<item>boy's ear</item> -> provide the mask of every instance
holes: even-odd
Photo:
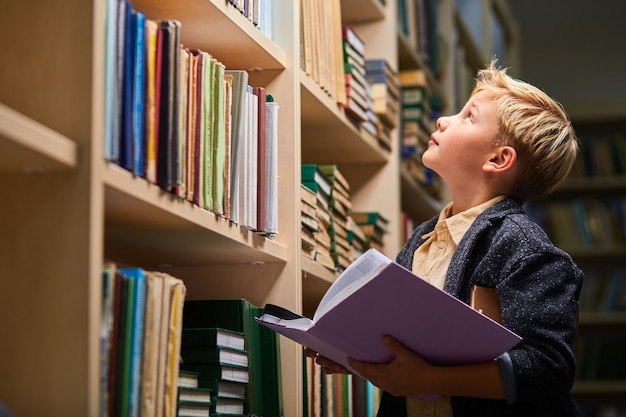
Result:
[[[495,150],[491,155],[489,160],[484,163],[483,167],[483,171],[488,172],[495,173],[507,171],[511,169],[515,166],[517,159],[517,154],[514,148],[510,146],[502,146],[495,149]]]

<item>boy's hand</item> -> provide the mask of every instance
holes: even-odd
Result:
[[[427,371],[433,370],[433,366],[429,364],[420,356],[409,350],[396,339],[390,336],[384,336],[383,341],[387,347],[395,356],[391,362],[384,364],[376,364],[358,361],[352,358],[348,359],[350,365],[355,371],[378,387],[390,393],[395,396],[412,396],[425,394],[429,394]]]
[[[307,357],[314,358],[316,363],[322,367],[323,371],[327,374],[341,373],[344,374],[350,374],[351,372],[347,369],[341,365],[329,359],[319,355],[318,353],[306,347],[305,346],[304,352]]]

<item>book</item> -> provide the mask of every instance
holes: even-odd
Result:
[[[278,151],[278,115],[279,105],[269,93],[266,97],[266,145],[264,153],[265,161],[265,185],[266,189],[264,231],[268,234],[278,234],[278,160],[279,156]]]
[[[248,353],[244,350],[236,349],[217,345],[219,346],[183,346],[181,350],[181,354],[183,362],[197,362],[220,363],[231,365],[244,366],[248,366]]]
[[[213,395],[225,398],[233,398],[246,399],[246,390],[247,384],[238,382],[226,381],[215,379],[202,379],[198,381],[198,386],[210,389]]]
[[[250,379],[249,370],[247,367],[230,365],[225,365],[217,363],[204,363],[198,362],[196,363],[183,363],[180,365],[181,369],[197,372],[200,374],[200,381],[205,379],[214,380],[248,383]],[[199,382],[199,386],[203,386],[202,382]]]
[[[154,415],[156,408],[158,392],[163,390],[162,380],[159,380],[159,357],[166,354],[160,350],[161,345],[160,341],[162,332],[164,311],[163,304],[164,280],[157,274],[150,271],[146,271],[146,283],[144,335],[143,340],[142,372],[140,403],[140,415]]]
[[[178,405],[182,402],[194,403],[199,404],[212,404],[212,393],[211,389],[207,388],[197,387],[187,387],[179,385],[178,388]]]
[[[376,363],[386,363],[393,359],[393,355],[382,342],[382,337],[387,334],[396,338],[407,347],[431,363],[442,365],[454,365],[481,362],[491,360],[515,346],[522,338],[495,321],[417,276],[375,249],[370,249],[345,269],[330,287],[322,299],[312,319],[271,304],[265,306],[264,313],[257,321],[265,326],[302,345],[310,348],[351,370],[346,358],[351,357],[361,361]]]
[[[177,406],[177,417],[192,417],[207,416],[207,417],[211,415],[211,403],[202,403],[190,401],[178,401]]]
[[[230,205],[230,212],[229,221],[238,222],[240,209],[239,192],[241,181],[242,161],[240,161],[241,156],[244,145],[245,115],[246,110],[244,105],[246,97],[246,90],[248,82],[248,72],[244,70],[225,70],[225,75],[232,76],[231,115],[231,121],[230,130],[231,134],[230,155],[230,181],[229,185]]]
[[[186,348],[196,346],[218,346],[229,347],[233,349],[244,350],[245,344],[245,338],[244,333],[215,327],[207,328],[196,328],[184,327],[182,331],[182,345]]]
[[[131,3],[127,1],[122,1],[121,5],[124,15],[124,37],[120,39],[123,44],[123,66],[121,74],[122,84],[122,95],[121,108],[122,112],[120,138],[120,148],[119,165],[129,171],[133,172],[134,156],[133,157],[134,143],[134,130],[133,117],[134,107],[133,96],[135,83],[134,76],[134,72],[136,36],[136,18],[137,13],[133,8]]]
[[[119,111],[121,104],[118,99],[117,89],[119,84],[118,61],[123,60],[123,56],[118,56],[118,44],[120,41],[118,37],[118,16],[119,10],[122,6],[119,0],[108,0],[106,3],[106,36],[105,59],[105,87],[104,91],[105,97],[105,120],[104,124],[105,150],[105,160],[119,164],[120,148],[120,125]]]
[[[178,43],[178,31],[180,23],[170,20],[162,20],[159,26],[159,32],[161,40],[157,53],[160,57],[159,70],[159,93],[157,155],[157,184],[163,189],[171,192],[175,190],[178,172],[178,111],[176,98],[179,92],[179,81],[178,70],[179,64]]]
[[[156,91],[157,75],[157,71],[156,67],[157,63],[156,54],[157,54],[158,22],[150,19],[146,19],[146,65],[145,108],[145,136],[144,140],[145,156],[145,177],[151,183],[156,183],[156,165],[157,137],[158,133],[157,128],[157,95]]]
[[[316,192],[318,191],[315,188],[315,183],[322,191],[327,197],[330,197],[332,188],[332,184],[328,177],[324,174],[318,165],[314,164],[301,164],[301,180],[304,185]]]
[[[241,399],[225,397],[216,397],[211,405],[210,409],[213,414],[217,413],[228,414],[240,414],[244,413],[244,409],[245,399]]]
[[[178,383],[178,387],[199,387],[199,372],[190,371],[179,369]]]
[[[258,127],[256,140],[258,146],[256,155],[257,161],[257,185],[256,190],[257,196],[256,205],[257,205],[256,231],[265,232],[266,208],[266,172],[267,168],[266,163],[267,129],[266,123],[267,117],[266,102],[267,92],[264,87],[253,87],[253,92],[254,98],[257,102],[257,121]]]
[[[145,310],[146,284],[146,276],[143,269],[136,267],[129,267],[119,269],[121,274],[127,277],[129,284],[129,295],[127,307],[124,356],[123,360],[124,366],[124,370],[122,382],[122,410],[128,412],[128,415],[137,415],[139,408],[139,392],[141,373],[142,353]]]

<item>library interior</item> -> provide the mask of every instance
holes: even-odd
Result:
[[[281,306],[296,318],[312,318],[330,288],[354,261],[372,249],[393,260],[417,225],[438,215],[452,197],[444,182],[421,160],[439,116],[457,113],[471,94],[477,72],[495,58],[511,75],[539,87],[564,106],[579,139],[579,154],[565,182],[552,194],[524,205],[525,210],[546,232],[554,244],[568,253],[584,273],[579,305],[575,377],[571,392],[583,417],[626,417],[626,54],[626,2],[470,0],[60,0],[5,3],[0,20],[0,167],[0,417],[59,416],[156,416],[375,417],[382,391],[357,374],[328,374],[303,352],[303,346],[259,323],[266,305]]]

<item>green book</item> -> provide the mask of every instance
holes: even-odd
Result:
[[[317,188],[321,189],[327,196],[331,195],[332,188],[332,184],[329,178],[323,173],[318,165],[314,164],[301,164],[301,182],[309,188],[316,192],[317,192]],[[312,184],[317,184],[316,189],[311,188]]]
[[[194,417],[204,415],[209,416],[211,409],[211,403],[200,403],[185,401],[179,401],[177,404],[177,417]]]
[[[254,318],[257,311],[251,303],[244,299],[228,299],[224,300],[190,300],[185,302],[183,318],[183,327],[219,327],[243,333],[245,337],[244,349],[248,354],[249,381],[247,391],[248,407],[245,413],[261,416],[266,415],[263,411],[263,392],[264,376],[262,372],[263,357],[261,352],[260,325],[255,322]]]
[[[210,389],[214,396],[246,399],[246,390],[247,384],[238,382],[228,381],[222,381],[215,379],[201,379],[199,382],[199,386]]]
[[[263,406],[264,416],[273,416],[280,417],[284,416],[283,400],[282,393],[282,372],[280,354],[280,345],[279,334],[266,327],[259,325],[261,346],[263,385]],[[262,315],[263,309],[258,307],[254,307],[256,317]]]
[[[248,383],[250,379],[249,371],[247,367],[230,365],[215,363],[189,363],[187,362],[180,365],[181,369],[193,371],[199,373],[200,377],[199,385],[203,387],[205,385],[200,383],[203,379],[215,379],[225,381]]]
[[[194,346],[201,346],[205,347],[218,346],[230,347],[235,349],[244,350],[245,346],[245,336],[242,332],[216,327],[184,327],[182,331],[181,344],[181,349],[183,349]]]
[[[178,386],[178,404],[184,403],[191,404],[204,404],[208,405],[212,403],[212,393],[211,389],[207,388],[199,387],[190,387]]]
[[[224,346],[183,346],[181,349],[181,354],[183,362],[196,362],[219,363],[240,366],[248,366],[248,355],[245,350]]]

